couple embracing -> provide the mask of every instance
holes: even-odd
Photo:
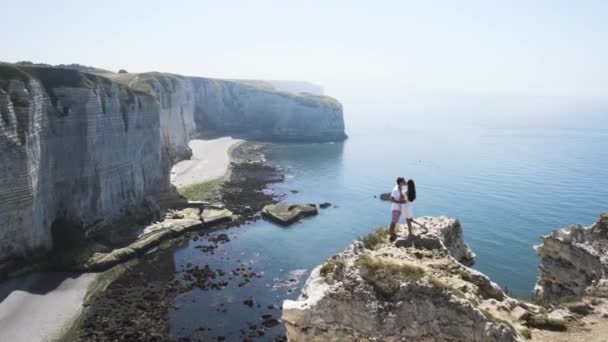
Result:
[[[414,202],[416,198],[415,182],[411,179],[406,181],[403,177],[397,177],[397,184],[392,191],[390,197],[392,204],[392,216],[390,228],[390,241],[392,242],[396,240],[397,236],[395,231],[395,227],[402,215],[404,216],[408,227],[409,236],[413,236],[412,229],[412,222],[415,222],[413,218],[413,213],[412,202]]]

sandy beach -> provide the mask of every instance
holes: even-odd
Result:
[[[200,183],[224,176],[228,169],[230,162],[229,151],[232,146],[243,141],[238,139],[234,139],[230,137],[223,137],[218,139],[208,140],[203,140],[197,139],[189,141],[189,146],[192,151],[192,158],[189,160],[185,160],[178,163],[172,168],[171,175],[171,182],[178,188],[188,185]]]
[[[0,341],[23,342],[51,341],[58,337],[66,326],[73,320],[82,308],[82,303],[89,287],[98,275],[93,273],[80,274],[57,272],[44,273],[34,273],[21,277],[10,279],[0,285]]]

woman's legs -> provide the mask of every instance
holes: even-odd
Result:
[[[407,218],[406,220],[408,228],[408,231],[409,235],[413,235],[412,230],[412,223],[413,219],[411,218]]]

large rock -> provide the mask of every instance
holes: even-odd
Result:
[[[302,217],[316,215],[318,214],[318,210],[315,204],[271,204],[264,207],[262,211],[262,215],[267,218],[282,225],[289,225],[297,221]]]
[[[227,209],[205,208],[200,215],[201,220],[206,228],[211,227],[226,222],[232,221],[234,215],[231,211]]]
[[[396,241],[397,245],[403,247],[413,247],[427,249],[437,249],[446,251],[459,262],[467,266],[472,266],[474,263],[475,254],[464,240],[460,222],[456,219],[441,216],[439,217],[420,217],[415,220],[423,226],[417,228],[423,230],[423,234],[405,237]],[[424,227],[425,227],[429,227],[427,231]]]
[[[482,274],[460,263],[457,259],[466,260],[474,256],[464,241],[453,241],[458,237],[462,239],[461,230],[457,220],[445,218],[422,218],[422,222],[428,227],[428,233],[415,229],[420,238],[427,240],[426,247],[420,248],[413,245],[400,247],[387,242],[385,231],[377,233],[381,243],[371,245],[356,241],[344,251],[314,269],[306,283],[298,300],[286,300],[283,304],[283,319],[286,325],[288,340],[293,341],[355,341],[362,340],[397,341],[518,341],[523,339],[518,332],[525,323],[522,319],[530,315],[529,310],[514,299],[509,297],[495,284]],[[399,227],[401,231],[407,231],[407,227]],[[399,240],[406,241],[407,237],[401,236]]]
[[[608,293],[608,214],[602,214],[596,223],[588,227],[578,226],[573,226],[569,228],[554,231],[544,237],[541,245],[535,247],[540,257],[539,277],[534,289],[534,297],[537,301],[551,303],[568,300],[588,294],[593,294],[597,292]]]
[[[137,74],[92,74],[60,68],[0,64],[0,263],[10,258],[31,256],[34,252],[50,250],[54,241],[60,241],[80,229],[82,237],[90,236],[90,229],[102,230],[104,226],[126,226],[130,222],[144,224],[161,218],[163,209],[176,202],[174,189],[169,180],[170,168],[175,163],[190,156],[188,141],[202,133],[229,134],[249,134],[261,139],[323,141],[343,140],[345,136],[341,104],[332,98],[308,94],[292,94],[241,82],[155,73]]]
[[[209,222],[202,221],[203,215],[191,217],[175,219],[167,219],[161,222],[154,223],[146,227],[140,237],[125,247],[115,249],[106,253],[95,253],[85,262],[79,266],[81,270],[90,271],[102,271],[133,258],[144,253],[157,246],[164,241],[189,231],[193,231],[205,227],[210,227],[232,218],[232,213],[227,210],[217,210],[217,212],[212,209],[208,217]]]

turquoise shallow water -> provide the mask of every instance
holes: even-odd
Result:
[[[262,220],[230,231],[231,242],[218,248],[214,256],[204,255],[194,247],[201,243],[194,241],[174,254],[178,269],[188,262],[231,270],[243,263],[262,275],[243,288],[234,284],[221,291],[204,292],[196,290],[177,299],[178,308],[171,315],[172,334],[198,336],[193,331],[204,323],[213,330],[200,336],[222,334],[235,339],[241,336],[239,329],[260,322],[259,315],[269,312],[278,318],[280,312],[266,305],[280,304],[283,299],[296,297],[309,271],[332,255],[344,249],[350,241],[389,222],[389,204],[373,197],[391,189],[397,175],[413,178],[417,181],[418,199],[414,205],[415,215],[447,215],[461,219],[466,240],[477,255],[475,267],[517,296],[529,297],[537,274],[538,259],[533,249],[540,236],[554,229],[573,224],[590,224],[608,208],[608,130],[527,130],[478,129],[410,130],[389,129],[383,132],[351,132],[349,140],[343,143],[300,145],[274,145],[267,154],[268,161],[283,168],[287,174],[287,181],[274,187],[275,191],[286,193],[285,202],[332,202],[336,207],[323,210],[316,216],[284,229]],[[261,307],[246,308],[241,301],[251,295]],[[265,337],[282,334],[282,326],[268,329]],[[227,302],[218,313],[218,305]]]

